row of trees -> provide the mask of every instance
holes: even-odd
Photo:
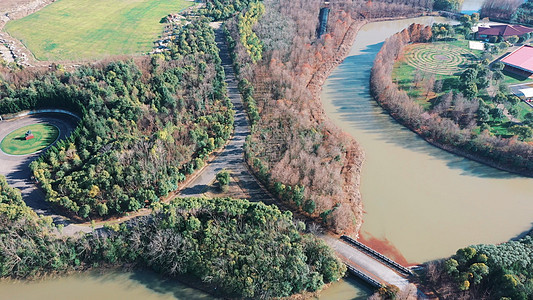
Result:
[[[245,200],[192,198],[178,200],[170,204],[158,206],[152,216],[139,218],[119,226],[110,226],[97,232],[74,238],[57,236],[51,231],[62,230],[53,227],[49,219],[37,217],[20,199],[20,192],[8,188],[4,178],[0,177],[0,277],[26,278],[72,270],[83,270],[96,266],[121,266],[148,267],[162,274],[173,276],[180,274],[192,275],[206,283],[218,288],[218,295],[239,298],[257,298],[286,297],[298,292],[319,290],[327,283],[340,279],[344,274],[346,268],[325,243],[312,235],[303,233],[305,226],[302,222],[294,223],[291,212],[283,213],[276,208],[259,203],[252,203]]]
[[[264,0],[265,11],[251,30],[259,39],[252,40],[262,45],[262,59],[258,60],[248,50],[247,39],[243,32],[249,33],[249,22],[241,22],[254,9],[242,10],[241,15],[226,22],[226,30],[229,34],[228,40],[233,53],[234,65],[240,81],[239,85],[253,126],[251,135],[247,140],[245,148],[248,162],[273,193],[303,213],[321,218],[327,226],[339,231],[356,229],[360,223],[362,211],[358,189],[359,175],[363,154],[356,142],[343,133],[325,118],[315,87],[326,74],[322,69],[341,57],[339,46],[351,36],[355,36],[353,29],[364,18],[391,17],[419,12],[433,5],[422,1],[389,1],[385,2],[347,1],[332,2],[328,25],[328,33],[320,40],[315,39],[321,1],[304,1]]]
[[[228,19],[237,13],[249,7],[250,4],[259,2],[261,0],[206,0],[206,7],[200,12],[203,14],[214,19],[216,21]]]
[[[488,109],[474,97],[478,84],[483,85],[483,76],[479,77],[479,72],[484,72],[486,66],[480,65],[480,70],[468,70],[463,74],[464,84],[462,84],[464,97],[450,95],[441,97],[440,103],[435,106],[435,110],[426,111],[410,98],[405,91],[400,91],[391,76],[394,63],[402,52],[405,45],[412,42],[422,42],[428,40],[428,36],[420,33],[429,29],[421,29],[420,25],[412,25],[411,27],[393,36],[386,41],[376,58],[371,74],[371,91],[376,100],[382,105],[398,120],[430,141],[450,150],[482,160],[486,163],[526,174],[533,174],[533,146],[519,140],[517,135],[511,138],[492,136],[487,129],[478,134],[473,130],[475,111],[478,118],[486,118],[480,111]],[[498,111],[494,111],[492,116],[500,115]],[[504,101],[509,101],[506,96]]]
[[[511,21],[517,23],[533,25],[533,1],[529,0],[525,2],[522,0],[485,0],[480,11],[480,12],[483,17],[488,17]]]
[[[306,5],[296,2],[274,1],[264,1],[266,8],[265,12],[253,29],[263,45],[263,59],[256,61],[251,57],[243,41],[241,17],[227,22],[228,41],[233,51],[235,67],[240,79],[240,87],[252,124],[252,134],[247,140],[245,147],[248,162],[273,193],[302,212],[312,215],[322,215],[324,220],[337,229],[355,228],[357,207],[345,200],[351,196],[345,194],[342,187],[343,181],[342,169],[344,160],[351,141],[347,139],[329,124],[320,124],[312,119],[309,108],[318,109],[315,103],[307,101],[313,97],[305,87],[312,75],[309,68],[305,74],[301,73],[303,64],[310,64],[316,67],[320,62],[314,57],[313,50],[304,48],[310,46],[322,53],[324,44],[311,46],[318,21],[319,1],[314,1]],[[328,55],[332,55],[333,43],[328,43]],[[344,14],[345,21],[351,20],[349,14]],[[342,35],[345,27],[337,32]]]
[[[25,83],[15,84],[4,81],[0,87],[0,109],[2,113],[42,107],[63,107],[77,112],[82,117],[78,127],[68,139],[60,142],[31,164],[35,177],[45,192],[47,200],[82,218],[113,215],[135,210],[150,205],[177,188],[186,175],[203,166],[205,160],[212,151],[224,145],[233,130],[233,111],[225,90],[224,74],[216,45],[213,31],[206,19],[201,18],[177,30],[176,37],[167,54],[142,58],[135,61],[118,61],[93,67],[84,66],[71,73],[58,73],[47,74]]]
[[[478,245],[460,249],[450,258],[444,261],[433,262],[429,264],[425,276],[426,281],[444,298],[481,299],[530,299],[533,295],[533,239],[529,236],[519,241],[512,241],[496,245]]]

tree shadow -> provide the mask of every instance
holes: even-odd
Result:
[[[201,284],[212,293],[216,292],[213,287],[208,287],[208,285],[202,283],[200,279],[196,279],[191,275],[183,275],[178,278],[166,278],[150,270],[134,270],[129,277],[132,280],[144,286],[154,292],[161,294],[166,294],[171,293],[178,299],[212,299],[212,296],[199,292],[198,290],[188,286],[188,285],[192,283],[200,285]]]

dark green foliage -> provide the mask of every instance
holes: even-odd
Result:
[[[432,32],[432,38],[435,40],[442,39],[446,39],[454,36],[455,32],[452,25],[445,23],[434,23],[431,28]]]
[[[459,0],[435,0],[433,3],[433,9],[436,10],[455,11],[457,11],[460,7],[463,1]]]
[[[511,18],[512,21],[515,22],[519,23],[532,25],[533,23],[533,2],[532,0],[528,0],[528,1],[522,4],[514,13]]]
[[[75,73],[51,74],[30,82],[25,86],[15,89],[5,84],[0,89],[0,112],[14,112],[24,109],[54,106],[73,110],[82,117],[78,127],[68,139],[58,143],[31,166],[48,200],[83,218],[119,214],[129,211],[133,211],[153,203],[177,188],[186,175],[203,166],[204,161],[212,151],[224,145],[233,130],[233,111],[226,95],[223,70],[221,66],[213,31],[205,19],[200,19],[176,30],[176,38],[165,56],[154,56],[150,64],[148,58],[139,63],[117,61],[101,67],[81,67]]]
[[[219,187],[222,191],[227,191],[230,180],[230,174],[228,171],[224,170],[216,174],[216,179],[218,183]]]
[[[10,204],[21,205],[23,202],[20,192],[17,189],[9,187],[7,183],[6,179],[4,176],[0,175],[0,204]]]
[[[204,15],[211,17],[215,20],[223,20],[227,19],[231,17],[235,14],[247,8],[250,4],[259,2],[259,0],[207,0]]]
[[[444,262],[443,267],[443,271],[454,279],[456,291],[468,291],[469,299],[477,299],[481,298],[494,299],[531,299],[533,296],[533,245],[531,237],[529,236],[519,241],[513,241],[496,245],[478,245],[465,248],[458,250],[456,254]]]
[[[289,212],[283,213],[273,206],[233,199],[221,199],[189,198],[178,200],[170,204],[160,206],[151,217],[141,217],[99,233],[93,233],[77,238],[60,238],[50,234],[40,219],[23,204],[10,206],[28,213],[12,219],[0,203],[0,221],[3,225],[0,234],[0,275],[21,278],[54,272],[63,272],[67,270],[82,270],[94,265],[105,266],[136,265],[142,267],[149,267],[165,275],[189,274],[220,288],[222,294],[239,298],[285,297],[305,290],[312,291],[322,288],[324,284],[341,279],[346,269],[344,265],[324,242],[310,235],[300,233]]]

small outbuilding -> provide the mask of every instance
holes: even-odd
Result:
[[[520,89],[518,94],[516,96],[520,97],[524,100],[529,102],[530,101],[533,99],[533,88],[528,88],[524,89]]]

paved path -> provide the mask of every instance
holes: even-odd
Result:
[[[228,48],[225,42],[225,37],[221,28],[215,29],[217,46],[220,48],[220,55],[225,72],[228,95],[234,107],[235,112],[234,131],[234,135],[226,146],[209,165],[204,168],[180,193],[179,196],[184,197],[196,197],[201,196],[207,191],[209,186],[215,179],[217,173],[223,169],[229,170],[232,174],[232,176],[237,177],[241,188],[249,194],[248,199],[252,201],[261,201],[269,204],[274,203],[273,199],[265,193],[247,167],[244,157],[244,143],[246,138],[250,133],[250,125],[245,111],[240,93],[238,89],[238,82],[235,76]]]
[[[234,105],[235,113],[235,134],[228,144],[211,163],[210,162],[178,195],[183,197],[192,196],[201,196],[207,191],[209,186],[215,179],[216,174],[223,169],[229,170],[238,178],[243,190],[248,192],[250,201],[261,201],[267,204],[271,204],[275,202],[260,186],[253,175],[251,175],[244,159],[244,144],[246,136],[250,134],[250,128],[236,80],[223,33],[221,29],[216,29],[216,39],[226,76],[228,95]],[[406,288],[409,284],[408,280],[374,258],[335,237],[325,234],[317,237],[322,239],[330,246],[348,263],[362,272],[382,283],[395,285],[402,289]]]
[[[31,172],[29,164],[39,156],[42,151],[34,154],[13,156],[6,154],[0,150],[0,174],[5,176],[9,185],[19,189],[26,204],[38,214],[52,217],[55,224],[63,224],[65,227],[64,232],[72,234],[77,231],[91,231],[90,227],[84,227],[72,224],[66,219],[52,210],[48,202],[46,202],[44,193],[30,180]],[[70,116],[64,114],[48,113],[23,117],[11,120],[4,120],[0,121],[0,141],[8,134],[14,130],[24,126],[39,123],[43,123],[55,125],[60,131],[59,140],[64,139],[69,136],[76,126],[77,120]]]
[[[321,235],[320,238],[322,239],[339,254],[344,261],[370,277],[382,283],[392,284],[402,289],[406,288],[409,284],[408,280],[377,260],[345,242],[335,237],[327,235]]]

